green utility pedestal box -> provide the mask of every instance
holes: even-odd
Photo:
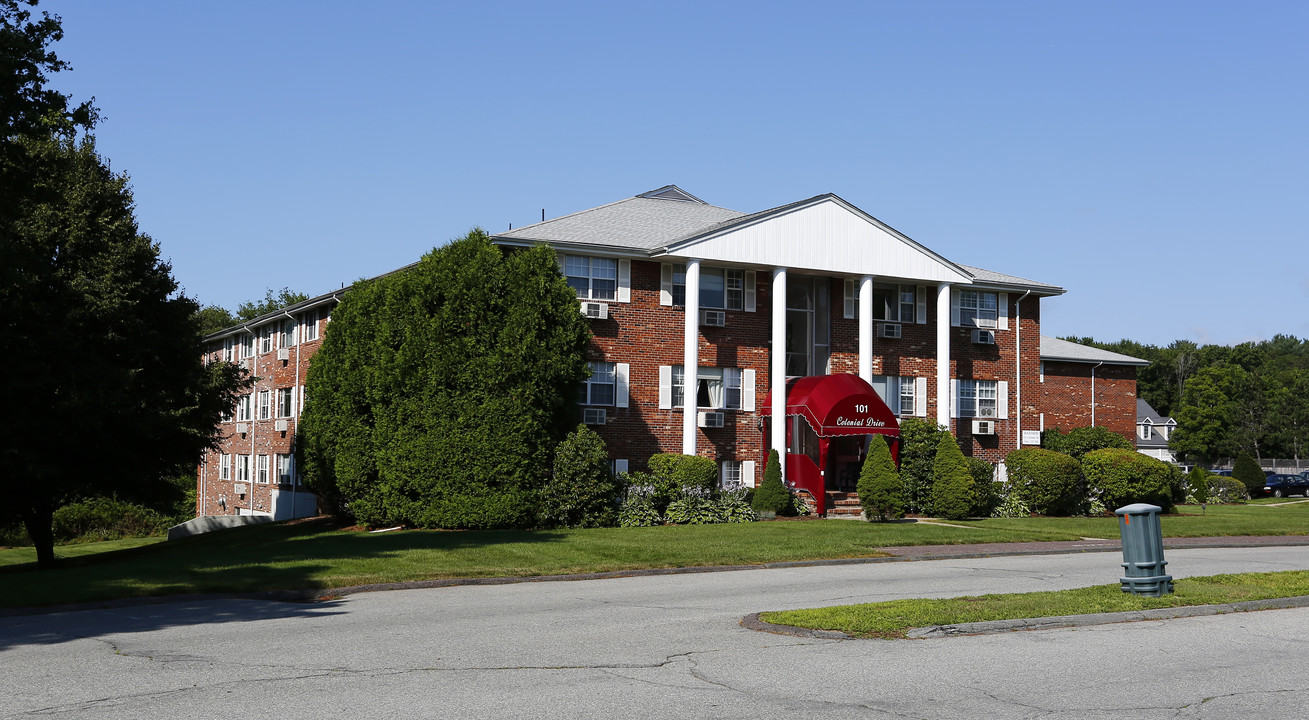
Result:
[[[1120,529],[1123,558],[1122,566],[1127,576],[1120,578],[1122,591],[1141,595],[1158,596],[1173,593],[1173,581],[1171,576],[1163,573],[1167,563],[1164,559],[1160,518],[1161,508],[1150,504],[1139,503],[1122,507],[1115,511],[1120,520]]]

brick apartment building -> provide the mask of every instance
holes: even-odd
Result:
[[[1020,445],[1037,445],[1042,426],[1103,424],[1135,438],[1135,374],[1142,361],[1040,336],[1040,299],[1065,292],[1053,285],[951,262],[830,193],[750,215],[710,205],[673,185],[624,200],[492,236],[505,249],[550,244],[591,323],[594,339],[588,351],[591,375],[578,396],[584,420],[602,434],[617,470],[642,469],[652,453],[678,452],[715,458],[724,482],[759,483],[766,449],[778,448],[789,482],[815,492],[821,511],[823,491],[849,475],[839,463],[858,463],[864,437],[815,426],[816,415],[792,407],[824,396],[850,417],[855,406],[838,402],[863,397],[867,423],[878,410],[893,416],[932,418],[959,438],[967,454],[995,463]],[[291,448],[309,360],[317,349],[339,290],[210,336],[210,358],[249,363],[258,383],[225,424],[222,448],[205,456],[198,473],[198,514],[270,514],[278,518],[307,515],[314,498],[298,488]],[[797,377],[846,375],[844,379],[810,381],[803,397],[770,391]]]

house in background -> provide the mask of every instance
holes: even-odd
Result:
[[[968,455],[996,463],[1022,445],[1038,445],[1043,426],[1102,424],[1133,438],[1136,368],[1145,362],[1040,336],[1041,299],[1064,293],[1061,287],[950,261],[831,193],[751,214],[716,207],[672,185],[616,202],[491,236],[506,251],[542,244],[553,248],[595,336],[587,352],[591,375],[579,392],[580,418],[602,434],[616,471],[644,469],[649,456],[666,451],[714,458],[724,483],[759,484],[767,451],[777,449],[788,483],[811,492],[819,512],[866,451],[866,433],[848,434],[851,427],[884,429],[904,418],[920,417],[949,428]],[[224,424],[224,442],[200,467],[198,514],[301,514],[291,446],[296,419],[306,400],[303,384],[309,359],[319,345],[337,291],[209,337],[210,358],[249,363],[260,382]]]
[[[1172,463],[1176,463],[1176,456],[1169,446],[1172,433],[1176,430],[1177,424],[1174,418],[1162,416],[1146,401],[1138,398],[1136,403],[1137,425],[1136,445],[1138,452]]]

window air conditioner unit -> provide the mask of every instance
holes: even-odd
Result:
[[[995,422],[990,420],[974,420],[972,423],[972,434],[977,435],[995,435]]]
[[[245,422],[238,422],[235,429],[238,434],[244,435],[249,432],[249,423]]]
[[[283,418],[275,420],[275,430],[280,432],[284,432],[288,431],[288,426],[289,424],[287,419]]]
[[[234,486],[234,492],[239,495],[243,496],[247,494],[248,490],[248,485],[245,483],[236,483]]]
[[[581,310],[582,314],[589,318],[596,319],[608,319],[608,305],[604,303],[592,302],[585,302],[581,304]]]
[[[707,326],[723,327],[725,324],[726,312],[721,310],[701,310],[700,325]]]
[[[585,408],[583,412],[583,418],[584,424],[591,425],[606,425],[607,411],[603,408]]]
[[[282,361],[289,361],[290,354],[289,352],[289,348],[278,348],[278,359]]]
[[[724,426],[725,413],[719,412],[700,412],[698,415],[698,426],[702,428],[720,428]]]
[[[902,326],[898,323],[884,323],[879,326],[878,336],[882,338],[898,339],[902,337]]]
[[[991,330],[976,329],[972,331],[972,342],[976,344],[986,344],[995,345],[995,333]]]

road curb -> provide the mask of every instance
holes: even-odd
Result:
[[[1265,610],[1309,607],[1309,596],[1288,597],[1210,605],[1188,606],[1137,611],[1029,618],[934,626],[910,629],[904,636],[908,639],[934,639],[991,634],[1029,630],[1044,630],[1132,622],[1207,616]],[[866,639],[838,631],[819,630],[769,623],[760,619],[757,612],[742,618],[741,626],[751,630],[805,638],[846,640]]]

